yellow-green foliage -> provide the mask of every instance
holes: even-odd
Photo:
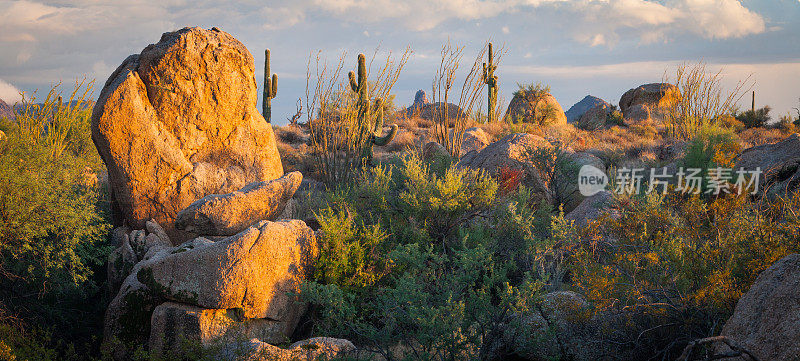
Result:
[[[771,205],[752,202],[748,196],[727,196],[708,201],[698,196],[687,197],[673,193],[665,196],[652,193],[646,197],[621,200],[619,219],[605,217],[584,231],[584,239],[571,258],[573,286],[603,310],[617,310],[640,311],[659,327],[659,334],[651,334],[637,342],[645,343],[646,338],[665,347],[672,341],[685,342],[719,332],[720,326],[730,315],[737,301],[755,280],[758,274],[783,257],[800,250],[800,220],[795,211],[800,203],[800,194]],[[628,330],[619,328],[618,332],[637,334],[645,328],[636,329],[636,322],[632,322]]]
[[[97,185],[97,177],[103,166],[90,140],[89,115],[92,110],[81,107],[74,94],[70,99],[72,103],[62,102],[54,88],[43,104],[35,104],[34,99],[26,98],[24,111],[18,114],[16,120],[6,124],[6,138],[0,141],[0,270],[0,316],[8,315],[22,319],[19,330],[54,329],[54,338],[41,338],[43,342],[54,344],[66,334],[75,339],[86,336],[86,326],[95,320],[97,306],[85,301],[97,295],[98,287],[94,273],[106,260],[110,247],[105,245],[105,238],[110,227],[103,211],[104,195]],[[40,353],[36,356],[24,356],[25,347],[14,351],[21,360],[30,357],[48,359],[48,353]]]
[[[404,190],[400,192],[399,197],[401,204],[415,221],[419,222],[423,228],[430,230],[430,234],[437,240],[442,241],[453,233],[455,227],[461,222],[466,221],[468,216],[476,210],[488,207],[493,201],[499,185],[489,176],[472,170],[464,169],[459,169],[454,166],[449,167],[441,177],[429,171],[427,165],[415,157],[405,158],[401,172],[404,179]]]
[[[703,126],[697,132],[690,142],[686,152],[684,162],[684,166],[691,168],[698,168],[702,169],[704,173],[708,169],[717,167],[734,168],[733,159],[743,150],[738,137],[732,130],[715,126]]]

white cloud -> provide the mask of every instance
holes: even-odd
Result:
[[[7,82],[0,78],[0,98],[5,102],[10,105],[12,105],[17,102],[21,101],[20,90],[13,85]]]
[[[686,33],[698,35],[707,39],[720,39],[735,38],[764,32],[766,28],[764,19],[758,14],[744,7],[739,0],[674,0],[658,3],[653,0],[590,0],[572,3],[571,12],[581,19],[573,29],[575,40],[595,46],[600,45],[612,45],[623,38],[638,38],[640,43],[645,44],[669,40],[674,37]]]
[[[504,34],[509,34],[510,32],[510,30],[508,26],[503,26],[505,27],[501,27],[503,28],[501,29]]]

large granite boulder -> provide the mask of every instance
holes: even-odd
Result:
[[[521,90],[516,92],[507,109],[505,116],[506,121],[533,123],[540,123],[544,125],[550,125],[567,124],[567,119],[563,109],[553,95],[547,93],[540,96],[529,91]]]
[[[800,185],[800,135],[796,133],[779,142],[772,144],[766,144],[749,148],[743,151],[735,160],[735,170],[742,168],[746,171],[755,171],[759,168],[762,173],[759,182],[759,194],[780,195],[796,191]]]
[[[528,152],[539,147],[551,147],[552,145],[542,137],[525,133],[515,133],[507,136],[487,146],[479,152],[473,151],[462,156],[457,165],[458,167],[482,170],[492,176],[498,176],[503,168],[524,172],[521,183],[538,194],[544,195],[548,193],[544,183],[533,165],[527,158]]]
[[[678,88],[674,85],[667,83],[650,83],[629,90],[622,95],[619,103],[619,107],[626,121],[635,122],[647,121],[649,120],[660,121],[664,120],[665,115],[670,107],[680,100],[680,93]]]
[[[796,360],[800,352],[800,281],[800,254],[793,254],[782,259],[760,274],[749,290],[738,302],[733,314],[722,329],[721,335],[726,336],[748,350],[761,360],[787,361]],[[719,346],[720,351],[727,351],[727,346]],[[730,360],[745,361],[745,357]]]
[[[569,108],[565,113],[566,118],[568,123],[573,123],[579,120],[584,113],[596,106],[604,104],[607,106],[611,106],[608,103],[601,99],[590,95],[587,95],[580,101]]]
[[[288,202],[299,187],[303,177],[300,172],[295,171],[286,174],[276,180],[251,183],[241,189],[234,192],[222,195],[210,195],[197,200],[177,214],[175,225],[177,229],[186,231],[199,235],[225,236],[237,234],[251,225],[262,220],[276,220],[284,210]]]
[[[176,230],[173,224],[176,214],[196,200],[211,194],[225,194],[241,188],[250,183],[274,179],[284,174],[272,129],[256,109],[257,89],[254,74],[253,58],[244,45],[230,35],[217,29],[185,28],[164,34],[159,42],[148,46],[139,54],[130,56],[114,71],[106,82],[92,113],[92,138],[108,169],[116,225],[126,223],[133,228],[142,229],[147,220],[154,219],[165,228],[173,242],[179,243],[191,237]]]
[[[181,337],[206,343],[229,334],[246,337],[257,336],[271,342],[280,342],[291,335],[306,307],[290,294],[298,291],[299,285],[311,272],[318,250],[313,231],[298,219],[277,222],[263,221],[238,234],[215,242],[199,236],[178,246],[155,245],[149,248],[125,279],[106,312],[104,323],[104,337],[116,359],[124,358],[132,348],[150,342],[156,350],[170,349],[176,340]],[[130,243],[131,235],[123,241],[122,247]],[[159,305],[163,306],[159,313],[153,313]],[[134,245],[128,253],[136,254]],[[150,334],[153,327],[158,334]],[[175,306],[178,302],[184,306]]]
[[[295,299],[286,293],[296,292],[302,279],[310,273],[318,250],[313,231],[301,220],[285,220],[276,222],[263,221],[234,236],[201,247],[175,250],[166,256],[144,264],[137,273],[138,279],[165,299],[186,303],[212,309],[241,309],[245,318],[268,318],[279,321],[296,322],[297,308],[293,306]]]

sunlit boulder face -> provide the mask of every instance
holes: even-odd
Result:
[[[94,142],[108,169],[110,186],[114,198],[115,224],[126,223],[134,228],[143,228],[146,220],[153,219],[163,226],[174,243],[181,243],[191,237],[173,226],[176,214],[193,202],[208,195],[230,193],[250,183],[274,179],[284,175],[273,132],[256,108],[257,94],[253,57],[244,45],[230,35],[218,29],[185,28],[177,31],[163,34],[160,42],[147,46],[140,54],[129,56],[112,74],[106,82],[92,114],[92,135]]]
[[[680,101],[680,91],[676,86],[668,83],[650,83],[629,90],[623,94],[619,102],[619,107],[626,121],[631,122],[654,121],[663,121],[669,110],[676,102]]]

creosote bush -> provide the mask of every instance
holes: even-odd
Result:
[[[617,220],[606,216],[584,231],[582,243],[569,259],[572,285],[594,303],[599,310],[627,314],[631,321],[627,327],[616,329],[616,334],[639,336],[610,338],[612,342],[623,342],[647,351],[649,355],[674,359],[686,343],[694,339],[718,334],[725,321],[730,316],[737,301],[755,280],[758,274],[786,255],[797,252],[800,246],[800,220],[794,211],[800,203],[800,195],[796,194],[773,204],[756,203],[746,195],[720,197],[709,200],[696,196],[687,197],[679,193],[658,194],[652,193],[646,196],[624,199],[620,202],[620,216]]]
[[[12,350],[18,359],[39,358],[66,358],[67,345],[62,343],[65,339],[76,343],[89,342],[96,322],[102,315],[97,310],[99,285],[104,276],[103,265],[110,250],[105,241],[110,226],[107,215],[107,195],[99,188],[97,176],[104,167],[90,140],[90,109],[81,103],[92,87],[79,82],[69,100],[62,100],[56,85],[43,102],[37,104],[35,98],[24,95],[23,108],[9,124],[5,139],[0,140],[0,315],[5,327],[11,327],[15,332],[31,334],[31,346]],[[61,344],[56,353],[32,351],[39,347],[54,347]],[[17,319],[21,322],[4,324],[8,320]]]
[[[321,225],[322,255],[317,264],[319,271],[313,281],[306,282],[300,295],[315,306],[314,325],[316,333],[348,338],[365,348],[392,360],[401,358],[401,349],[405,357],[423,360],[475,359],[489,350],[486,341],[500,334],[514,316],[531,308],[541,290],[556,287],[564,276],[563,249],[562,223],[552,222],[549,204],[532,204],[533,195],[523,187],[504,196],[497,196],[498,183],[482,173],[450,167],[433,169],[412,154],[388,166],[374,168],[356,184],[331,194],[324,209],[316,213]]]

